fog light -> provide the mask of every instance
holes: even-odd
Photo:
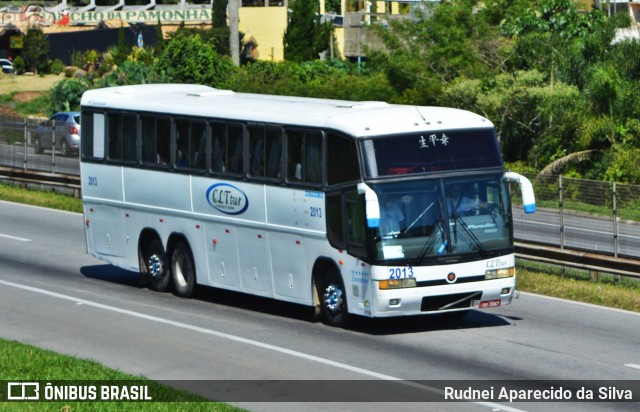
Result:
[[[400,303],[400,299],[390,299],[389,302],[389,306],[398,306]]]
[[[501,294],[504,295],[509,294],[511,290],[510,288],[504,288],[501,290]]]

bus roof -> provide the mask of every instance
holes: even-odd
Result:
[[[489,120],[471,112],[451,108],[399,105],[393,105],[376,101],[357,102],[353,101],[241,93],[192,84],[148,84],[142,85],[122,86],[90,90],[84,93],[81,102],[83,108],[105,108],[169,114],[254,122],[328,128],[342,131],[353,136],[363,137],[392,134],[444,130],[494,127]]]

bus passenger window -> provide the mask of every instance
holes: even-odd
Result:
[[[296,182],[318,184],[322,183],[322,134],[318,132],[290,130],[287,133],[287,179],[291,182]]]
[[[94,142],[98,137],[101,142],[104,138],[104,132],[103,128],[97,128],[98,130],[94,127],[96,123],[99,123],[99,119],[103,119],[104,115],[100,113],[95,113],[95,117],[93,112],[84,111],[82,112],[81,129],[81,148],[83,157],[92,158],[100,157],[94,151]],[[96,135],[94,138],[94,131]]]
[[[239,125],[216,123],[211,123],[212,146],[211,168],[213,172],[241,175],[243,171],[243,127]]]
[[[257,177],[279,178],[281,176],[282,140],[282,135],[280,129],[256,127],[249,128],[250,168],[250,175]]]
[[[175,136],[176,142],[176,154],[175,159],[177,168],[185,168],[189,167],[189,163],[188,158],[190,151],[190,122],[182,120],[178,120],[175,124],[176,124],[176,132]]]
[[[207,135],[206,124],[199,122],[193,122],[191,125],[191,150],[190,159],[191,167],[202,170],[206,169],[206,161],[205,154],[206,156]]]
[[[329,134],[327,138],[327,159],[328,167],[327,171],[328,183],[331,185],[355,181],[359,179],[360,171],[359,173],[358,158],[355,143],[353,139],[348,139],[342,136],[333,134]]]
[[[136,148],[137,121],[134,115],[114,113],[108,115],[108,160],[115,161],[135,162],[137,157]]]
[[[166,167],[170,161],[170,133],[171,127],[169,118],[165,118],[149,116],[141,116],[142,140],[142,164],[152,166],[161,166]]]

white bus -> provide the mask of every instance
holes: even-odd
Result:
[[[530,182],[515,173],[505,172],[492,122],[476,114],[456,109],[237,93],[198,85],[158,84],[107,88],[87,91],[81,99],[82,121],[81,163],[82,191],[88,253],[121,268],[142,272],[149,279],[151,288],[189,297],[197,283],[312,306],[327,324],[343,326],[350,314],[375,317],[442,313],[458,317],[473,308],[490,308],[510,303],[515,291],[515,265],[509,181],[519,182],[526,212],[534,212],[535,202]]]

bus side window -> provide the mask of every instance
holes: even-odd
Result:
[[[201,122],[193,122],[191,126],[191,150],[190,161],[193,168],[204,170],[206,167],[206,159],[207,133],[206,124]]]
[[[150,166],[156,166],[167,167],[170,160],[170,136],[171,124],[169,119],[164,117],[142,116],[141,120],[142,136],[142,164]]]
[[[85,111],[82,112],[81,144],[82,156],[86,158],[100,158],[104,155],[100,154],[99,146],[104,144],[104,114]]]
[[[211,164],[211,170],[215,173],[223,173],[239,175],[243,173],[243,128],[241,125],[212,122],[211,125],[212,145]]]
[[[114,113],[108,115],[108,151],[108,159],[115,162],[123,161],[129,163],[135,162],[137,158],[137,146],[136,142],[137,134],[137,120],[136,116],[132,115]]]
[[[359,180],[360,176],[356,146],[354,140],[335,134],[329,134],[327,137],[327,177],[329,185],[351,182]]]
[[[287,177],[288,181],[305,183],[318,184],[322,184],[322,169],[323,165],[322,158],[322,133],[315,131],[298,131],[289,130],[287,133]]]
[[[213,172],[226,172],[226,158],[227,138],[225,125],[217,123],[211,123],[212,147],[212,152],[211,167]]]
[[[196,169],[204,169],[206,165],[205,159],[206,137],[206,127],[204,123],[196,121],[184,120],[176,120],[176,154],[175,159],[177,168],[181,169],[185,168]]]
[[[281,178],[282,140],[282,134],[280,129],[259,127],[249,127],[249,134],[250,162],[250,175],[256,177]]]
[[[188,168],[190,165],[188,158],[190,151],[190,122],[185,120],[176,120],[175,124],[176,128],[175,138],[176,140],[176,157],[175,155],[176,168]]]
[[[227,156],[226,160],[228,173],[238,174],[239,175],[243,173],[243,161],[244,157],[243,153],[244,141],[244,130],[242,126],[238,125],[229,125],[227,129],[228,144],[227,149]]]

